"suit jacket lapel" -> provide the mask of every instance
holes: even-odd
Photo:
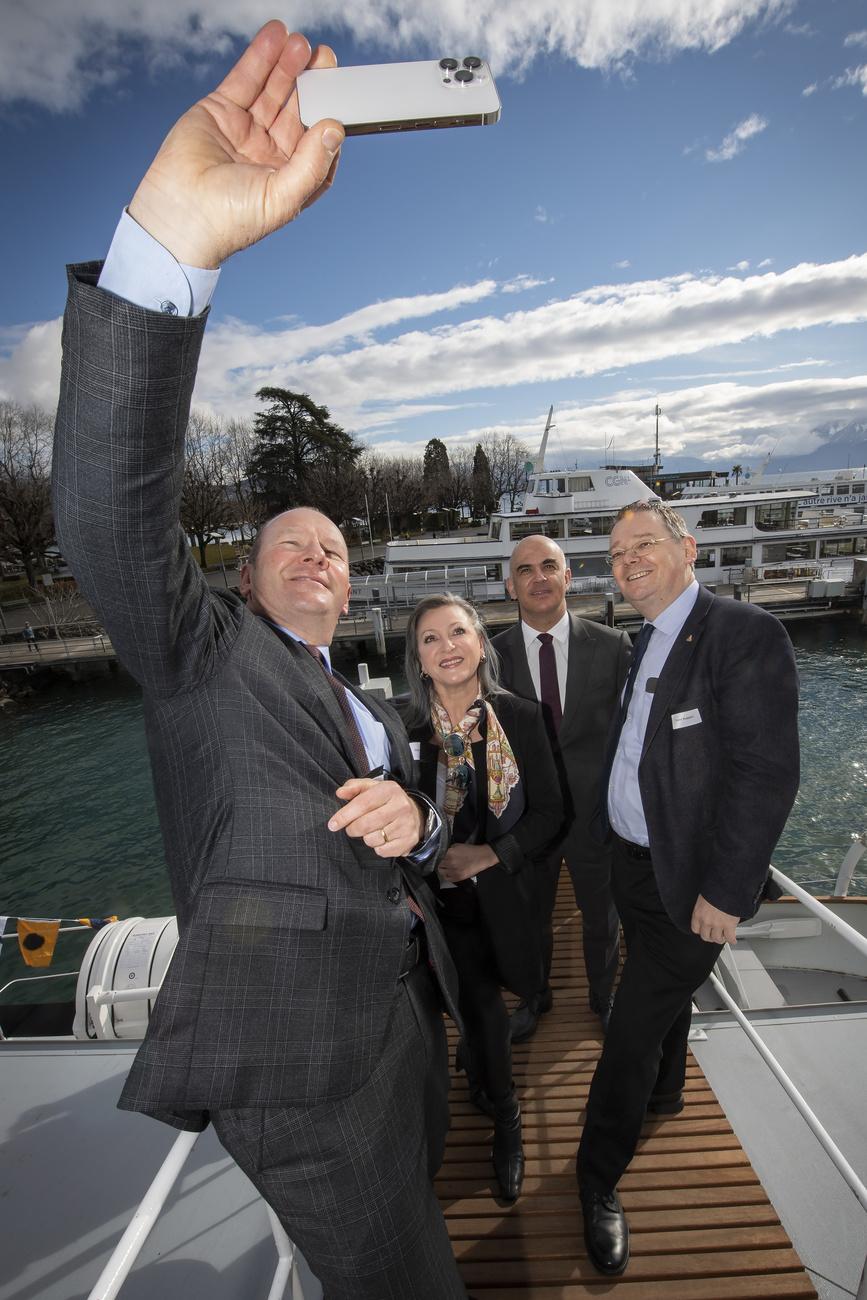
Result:
[[[323,670],[297,640],[285,633],[268,620],[261,620],[282,642],[292,657],[293,667],[304,676],[307,683],[321,705],[323,712],[331,722],[335,742],[346,760],[348,766],[357,776],[364,776],[363,772],[358,771],[347,741],[346,722],[333,691],[328,682]]]
[[[672,699],[690,663],[704,629],[704,621],[714,597],[701,587],[694,606],[687,618],[666,661],[657,683],[646,729],[642,753],[646,752],[662,722],[668,715]]]
[[[516,694],[529,699],[538,699],[530,672],[524,638],[523,626],[519,619],[505,634],[504,641],[507,644],[512,673],[511,688]]]
[[[570,624],[567,677],[563,715],[560,731],[560,736],[568,732],[571,722],[579,717],[579,707],[587,685],[596,651],[596,647],[578,620],[574,615],[570,615]]]
[[[335,674],[349,691],[359,699],[364,706],[385,729],[391,752],[391,770],[401,783],[412,784],[414,765],[405,730],[391,708],[385,706],[373,695],[365,692],[339,674]]]

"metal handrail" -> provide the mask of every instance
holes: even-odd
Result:
[[[710,980],[717,993],[733,1015],[785,1091],[864,1209],[867,1210],[867,1187],[847,1160],[804,1098],[717,976],[711,971]]]
[[[201,1134],[197,1132],[186,1131],[179,1134],[90,1293],[87,1300],[114,1300],[133,1267],[170,1193]],[[278,1261],[267,1300],[281,1300],[295,1267],[296,1249],[272,1209],[265,1203],[278,1257]]]
[[[785,892],[793,896],[854,947],[862,956],[867,956],[867,938],[861,934],[808,892],[772,865],[770,869],[773,878]]]

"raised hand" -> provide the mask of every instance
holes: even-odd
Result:
[[[335,66],[334,51],[322,45],[313,52],[306,38],[273,19],[260,30],[219,87],[188,110],[173,127],[140,184],[129,207],[130,215],[183,263],[204,268],[216,268],[230,256],[286,224],[317,199],[331,184],[344,135],[341,124],[327,119],[306,130],[299,120],[295,79],[304,68]]]

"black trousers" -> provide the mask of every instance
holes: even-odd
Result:
[[[552,920],[563,858],[569,872],[577,905],[581,911],[583,952],[589,987],[589,1003],[598,1012],[606,1006],[613,990],[619,963],[619,938],[620,924],[611,889],[611,866],[609,853],[593,856],[586,853],[570,837],[554,857],[537,867],[542,935],[542,947],[545,979],[543,989],[548,987],[552,960],[554,940]]]
[[[447,1049],[438,991],[423,961],[398,986],[382,1059],[367,1082],[355,1093],[311,1109],[280,1106],[216,1111],[211,1117],[219,1139],[276,1213],[321,1283],[327,1300],[465,1300],[466,1296],[431,1179],[442,1160],[448,1120],[447,1093],[448,1084]]]
[[[464,1050],[469,1053],[473,1074],[495,1104],[508,1099],[512,1090],[512,1062],[508,1012],[505,1004],[494,950],[474,891],[443,890],[440,895],[444,907],[439,916],[459,978],[459,1008],[464,1025]]]
[[[612,879],[614,898],[622,921],[627,952],[603,1049],[592,1081],[577,1162],[578,1185],[589,1190],[609,1191],[615,1187],[635,1154],[650,1093],[671,1093],[683,1088],[692,996],[713,968],[722,947],[680,930],[672,923],[658,895],[652,862],[631,857],[624,843],[615,837]]]

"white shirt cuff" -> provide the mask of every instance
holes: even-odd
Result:
[[[98,282],[100,287],[143,308],[172,315],[192,316],[201,314],[210,304],[220,271],[198,268],[179,263],[171,253],[123,210]]]

